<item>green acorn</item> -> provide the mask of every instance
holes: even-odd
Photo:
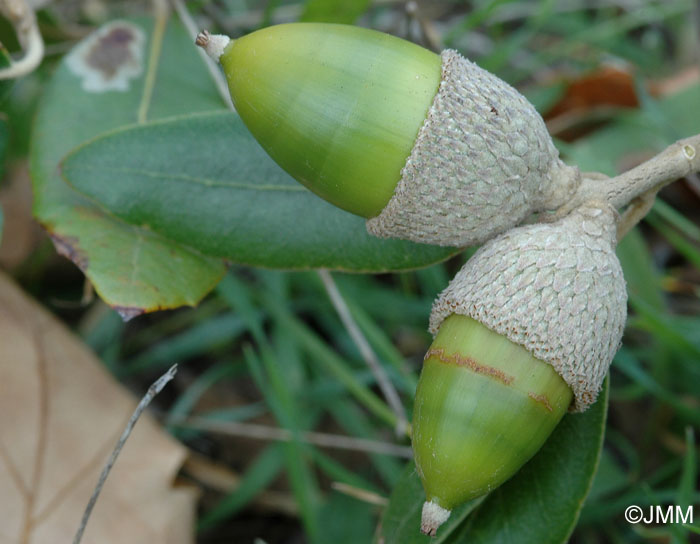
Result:
[[[351,26],[314,23],[294,23],[265,28],[237,40],[201,33],[196,42],[223,65],[232,99],[242,119],[267,153],[295,178],[329,202],[368,219],[366,228],[374,235],[441,245],[467,246],[479,243],[521,222],[534,212],[557,208],[568,200],[579,184],[579,170],[562,163],[541,118],[532,105],[511,86],[450,50],[438,55],[409,42],[379,32]]]
[[[422,523],[423,532],[433,535],[456,505],[489,492],[513,475],[539,449],[566,411],[583,411],[594,401],[622,337],[626,315],[626,290],[621,268],[615,253],[617,212],[607,204],[591,202],[555,223],[519,227],[489,241],[471,258],[435,302],[429,324],[435,339],[426,355],[416,395],[413,425],[413,443],[416,465],[426,493]]]

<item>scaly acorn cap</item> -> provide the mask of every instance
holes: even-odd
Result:
[[[374,235],[440,245],[466,246],[477,244],[517,224],[534,212],[558,208],[574,193],[580,178],[579,169],[563,165],[539,114],[527,100],[508,84],[448,49],[439,56],[412,43],[375,31],[351,26],[316,23],[293,23],[264,28],[234,41],[222,36],[199,35],[197,43],[223,65],[232,99],[241,118],[268,154],[296,179],[323,198],[348,211],[368,218],[367,229]]]
[[[442,52],[442,74],[440,86],[405,166],[393,197],[378,216],[367,221],[368,231],[376,236],[408,239],[417,242],[441,245],[466,246],[478,244],[518,224],[534,212],[557,208],[569,199],[581,181],[578,168],[565,165],[561,160],[541,117],[529,101],[511,86],[452,50]]]
[[[627,294],[621,267],[615,252],[617,211],[606,203],[589,203],[578,208],[562,219],[552,224],[537,224],[514,229],[488,242],[475,253],[434,303],[430,319],[430,331],[436,335],[442,323],[451,313],[468,316],[525,348],[537,358],[550,364],[571,388],[574,394],[573,412],[581,412],[594,402],[613,358],[620,345],[625,323]]]

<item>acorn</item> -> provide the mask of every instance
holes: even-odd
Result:
[[[580,413],[594,402],[622,337],[626,315],[626,289],[621,267],[615,253],[617,212],[609,204],[593,202],[580,207],[559,221],[516,228],[486,243],[474,254],[434,303],[430,320],[434,340],[425,357],[415,401],[412,436],[416,466],[426,492],[421,531],[433,535],[456,505],[491,491],[511,476],[536,453],[567,410]]]
[[[345,210],[367,218],[367,229],[373,235],[447,246],[467,246],[480,243],[512,227],[534,213],[558,208],[572,196],[580,181],[579,169],[563,164],[542,119],[533,106],[511,86],[449,49],[438,55],[412,43],[374,30],[344,25],[313,23],[292,23],[264,28],[234,41],[225,36],[200,33],[196,42],[223,66],[232,100],[241,118],[264,149],[288,173],[323,198]]]

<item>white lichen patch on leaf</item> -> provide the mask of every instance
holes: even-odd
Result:
[[[128,91],[131,83],[131,79],[139,77],[143,72],[146,40],[143,31],[138,27],[130,23],[122,21],[115,21],[103,26],[89,36],[73,49],[66,60],[69,69],[77,76],[82,79],[82,87],[84,91],[99,93],[110,91]]]

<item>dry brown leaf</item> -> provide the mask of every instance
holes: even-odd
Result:
[[[627,70],[611,65],[603,65],[595,71],[570,82],[563,97],[547,112],[545,118],[550,119],[572,111],[584,112],[594,108],[603,106],[612,107],[624,107],[635,108],[639,106],[633,75]]]
[[[103,465],[137,403],[103,368],[94,355],[57,320],[39,305],[29,299],[5,276],[0,273],[0,542],[42,544],[71,542]],[[152,418],[144,414],[137,424],[108,478],[85,531],[83,544],[181,544],[193,542],[195,494],[191,488],[174,488],[172,482],[186,455],[185,449],[166,435]]]

